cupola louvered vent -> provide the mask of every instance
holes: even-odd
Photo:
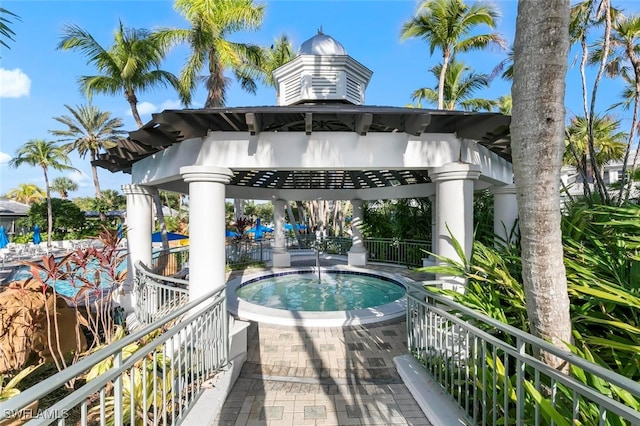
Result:
[[[281,106],[298,104],[338,102],[359,105],[364,105],[364,93],[372,74],[370,70],[346,54],[344,47],[328,35],[320,33],[303,43],[295,59],[277,69],[273,73],[278,93],[277,103]]]

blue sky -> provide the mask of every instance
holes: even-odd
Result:
[[[187,27],[186,21],[173,9],[173,2],[169,0],[155,0],[63,1],[3,0],[1,6],[20,16],[11,26],[16,34],[9,50],[0,46],[0,194],[4,194],[21,183],[35,183],[44,188],[44,181],[41,170],[26,165],[14,170],[6,164],[25,141],[36,138],[55,139],[48,131],[63,128],[53,117],[67,114],[64,104],[74,107],[88,102],[76,85],[80,75],[94,75],[95,71],[79,52],[55,50],[64,24],[75,24],[89,31],[99,43],[106,47],[111,45],[114,31],[120,20],[128,27],[153,29],[159,27]],[[419,3],[415,0],[367,1],[330,1],[280,0],[267,2],[265,21],[259,31],[233,35],[233,40],[268,46],[281,34],[287,34],[297,50],[301,43],[316,34],[318,28],[342,43],[351,56],[373,71],[373,76],[366,93],[366,103],[371,105],[404,106],[411,103],[411,91],[421,87],[434,87],[436,82],[427,71],[442,59],[437,52],[431,58],[426,43],[415,39],[402,42],[399,35],[402,24],[414,14]],[[151,119],[151,113],[181,107],[172,89],[159,88],[151,92],[138,93],[139,107],[144,123]],[[275,91],[261,85],[256,95],[245,93],[234,82],[228,94],[227,106],[275,105]],[[89,162],[71,154],[73,165],[79,172],[52,172],[52,177],[66,175],[77,181],[81,188],[70,196],[94,196]],[[93,97],[93,104],[124,119],[126,131],[136,127],[124,96],[100,96]],[[493,2],[502,12],[498,30],[511,45],[515,31],[517,0],[499,0]],[[459,57],[477,71],[489,73],[505,56],[504,52],[490,49],[479,54],[466,54]],[[579,78],[575,65],[568,75],[567,109],[569,114],[581,114]],[[101,187],[119,190],[121,185],[129,182],[129,175],[99,169]],[[183,47],[171,52],[162,67],[178,75],[188,52]],[[510,85],[496,78],[488,90],[478,93],[478,97],[495,98],[510,93]],[[622,89],[618,85],[609,83],[601,93],[599,105],[609,105]],[[628,13],[640,11],[640,2],[613,2],[624,6]],[[195,94],[193,107],[202,106],[205,96],[204,89]],[[631,113],[623,113],[618,117],[625,118]]]

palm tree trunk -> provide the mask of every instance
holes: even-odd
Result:
[[[220,107],[224,105],[226,82],[224,75],[224,67],[219,63],[215,53],[212,49],[209,53],[209,70],[210,74],[207,80],[207,84],[206,84],[208,91],[207,98],[205,104],[205,108],[209,108]]]
[[[610,40],[612,23],[611,10],[611,6],[609,0],[602,0],[601,7],[604,7],[605,15],[605,32],[602,51],[602,56],[599,68],[595,78],[592,91],[590,111],[588,115],[588,134],[589,152],[593,153],[591,159],[592,166],[594,173],[599,193],[604,201],[608,204],[610,201],[610,197],[603,179],[600,168],[596,161],[595,154],[595,144],[593,132],[594,121],[596,114],[595,109],[596,101],[596,97],[600,82],[606,68],[610,47]]]
[[[633,66],[635,81],[635,93],[634,112],[632,122],[632,130],[629,136],[629,144],[628,144],[622,173],[624,178],[626,172],[627,164],[633,138],[638,122],[638,114],[640,106],[640,61],[635,55],[634,46],[629,46],[627,50],[629,58]],[[626,174],[629,176],[626,185],[622,185],[625,187],[624,198],[622,196],[622,187],[621,190],[619,204],[620,206],[624,202],[628,201],[631,192],[634,174],[638,158],[638,152],[640,148],[636,147],[634,158],[632,165],[631,173]]]
[[[437,109],[442,110],[444,106],[444,90],[446,75],[447,70],[450,58],[450,52],[448,48],[443,49],[443,62],[439,78],[438,89],[438,100]]]
[[[97,167],[93,165],[93,161],[97,158],[96,152],[92,150],[90,151],[91,161],[91,165],[94,187],[95,189],[96,199],[100,200],[102,198],[101,193],[98,176]],[[99,211],[100,222],[106,222],[106,216],[103,211]]]
[[[299,244],[301,239],[299,230],[290,204],[287,200],[286,205],[287,212],[295,237]]]
[[[90,154],[91,158],[91,165],[93,181],[94,186],[95,190],[95,197],[98,199],[102,198],[101,197],[101,191],[97,169],[97,167],[93,165],[93,160],[94,162],[97,158],[96,151],[91,150]]]
[[[51,247],[52,239],[53,218],[52,213],[51,191],[48,177],[47,168],[43,167],[44,176],[45,180],[46,196],[47,204],[47,247]]]
[[[527,311],[531,326],[531,332],[564,350],[569,350],[564,342],[572,342],[571,326],[565,266],[563,260],[559,183],[564,147],[565,115],[564,99],[569,43],[568,35],[570,7],[570,0],[519,1],[514,48],[513,112],[511,124],[513,163],[517,194],[522,254],[522,275],[525,292]],[[569,370],[562,360],[547,353],[540,353],[539,358],[555,369]],[[547,52],[542,58],[538,52]]]
[[[636,73],[636,88],[634,96],[634,109],[633,116],[627,141],[627,144],[623,161],[621,173],[622,180],[622,184],[620,188],[618,199],[618,204],[619,206],[623,204],[625,199],[625,195],[628,185],[627,183],[631,181],[631,176],[628,175],[627,170],[630,152],[632,147],[638,121],[638,115],[640,108],[640,85],[638,82],[639,77]]]
[[[162,249],[165,250],[169,249],[169,246],[166,225],[162,208],[163,208],[160,196],[159,191],[156,191],[153,196],[153,199],[156,211],[156,217],[158,221],[159,227],[162,243]]]
[[[125,96],[130,106],[131,111],[138,128],[142,128],[144,124],[143,123],[137,109],[137,98],[133,90],[125,90]]]

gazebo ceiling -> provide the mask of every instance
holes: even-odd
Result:
[[[173,145],[192,138],[204,137],[210,132],[220,131],[231,132],[249,132],[253,135],[262,132],[303,132],[310,134],[317,132],[356,132],[361,135],[373,132],[387,133],[402,132],[417,136],[426,133],[452,133],[461,138],[474,140],[511,162],[509,123],[511,118],[502,114],[389,107],[348,105],[343,104],[305,105],[168,110],[153,115],[152,120],[140,129],[130,132],[130,137],[101,155],[92,163],[113,172],[122,171],[130,174],[133,163]],[[235,170],[230,185],[276,189],[359,189],[425,183],[430,181],[426,170],[389,170],[373,171],[335,170],[319,171],[279,170],[269,171]]]

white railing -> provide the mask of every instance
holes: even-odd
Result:
[[[136,262],[135,267],[134,290],[136,307],[135,312],[137,320],[141,324],[149,324],[162,318],[171,312],[188,302],[188,280],[164,276],[152,273],[150,269],[141,262]]]
[[[31,419],[28,425],[68,424],[116,424],[180,424],[203,390],[203,385],[228,364],[229,334],[225,295],[225,285],[180,308],[162,318],[82,359],[75,364],[0,404],[0,421],[8,419]],[[73,379],[86,380],[85,384],[50,407],[41,407],[32,412],[28,407]]]
[[[534,336],[474,311],[416,284],[410,284],[407,290],[407,322],[409,350],[422,364],[426,370],[467,414],[468,424],[495,425],[574,425],[640,425],[640,412],[633,408],[640,406],[640,384],[571,353],[565,352]],[[566,361],[570,368],[570,375],[549,367],[532,355],[544,351]]]

